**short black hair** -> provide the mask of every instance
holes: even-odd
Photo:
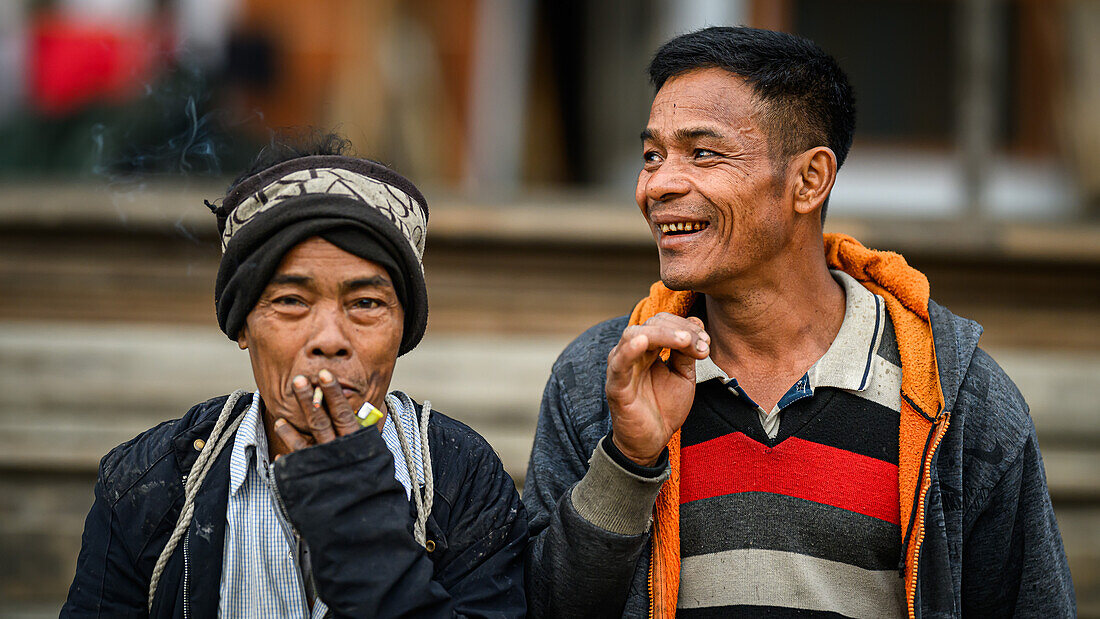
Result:
[[[846,75],[835,60],[810,40],[792,34],[746,27],[709,27],[673,38],[659,48],[649,66],[649,78],[657,91],[668,79],[695,69],[721,68],[742,78],[749,84],[763,109],[763,129],[768,137],[770,155],[774,164],[785,164],[794,156],[816,146],[827,146],[836,154],[838,168],[843,164],[851,146],[855,125],[855,109],[854,94]]]
[[[281,163],[302,157],[318,155],[339,155],[354,156],[352,142],[338,133],[309,128],[299,129],[290,128],[273,133],[269,143],[259,151],[248,168],[239,174],[226,189],[225,196],[229,196],[241,182],[265,170]],[[219,234],[223,233],[229,213],[220,205],[206,202],[207,207],[215,214]]]
[[[227,195],[243,180],[280,163],[302,157],[316,155],[352,155],[352,142],[336,132],[324,132],[314,129],[304,129],[302,130],[286,130],[273,134],[270,142],[257,153],[250,166],[232,181],[227,189]]]

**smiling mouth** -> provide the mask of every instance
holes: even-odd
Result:
[[[694,222],[684,221],[657,225],[657,228],[662,234],[672,236],[689,234],[703,230],[709,226],[708,222]]]

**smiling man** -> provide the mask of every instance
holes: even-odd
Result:
[[[927,279],[896,254],[869,250],[850,238],[821,232],[829,195],[851,143],[855,117],[852,90],[837,63],[811,42],[791,35],[747,28],[710,28],[675,38],[659,49],[649,68],[656,92],[643,138],[636,201],[658,244],[661,280],[629,315],[593,326],[562,353],[547,384],[524,491],[533,537],[527,560],[528,599],[533,617],[606,617],[847,616],[852,617],[1073,616],[1073,591],[1027,406],[1009,378],[976,343],[982,329],[931,301]]]
[[[249,354],[258,391],[216,397],[116,448],[102,460],[75,578],[61,616],[252,617],[518,617],[524,615],[523,550],[527,541],[526,517],[513,483],[490,446],[475,431],[388,387],[398,357],[418,345],[427,324],[427,299],[422,266],[428,212],[424,197],[409,181],[376,162],[341,155],[345,143],[328,135],[313,145],[273,147],[231,186],[217,214],[223,253],[214,293],[220,328]]]

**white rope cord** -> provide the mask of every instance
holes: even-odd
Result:
[[[417,516],[413,529],[414,539],[422,546],[427,547],[426,522],[433,506],[434,494],[434,483],[428,439],[428,425],[431,409],[431,401],[425,400],[422,407],[421,417],[418,428],[420,437],[423,473],[423,479],[419,479],[423,486],[423,491],[418,485],[411,492],[417,512]],[[415,405],[403,395],[400,402],[391,394],[387,399],[393,399],[389,406],[391,410],[396,411],[395,427],[409,474],[410,482],[419,478],[409,442],[400,419],[400,413],[407,404],[415,416]]]
[[[183,537],[192,520],[194,509],[194,501],[199,489],[217,456],[234,435],[244,415],[240,415],[227,429],[226,423],[240,397],[249,393],[243,390],[236,390],[227,400],[203,448],[191,469],[185,484],[185,501],[179,517],[167,544],[160,554],[151,577],[148,596],[148,609],[151,613],[155,593],[167,562]]]

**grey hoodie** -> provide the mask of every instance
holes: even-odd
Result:
[[[952,411],[951,423],[933,457],[925,509],[925,536],[918,563],[916,617],[928,618],[971,616],[1073,617],[1077,613],[1072,582],[1051,504],[1032,420],[1022,396],[1003,370],[977,344],[982,328],[930,301],[929,310],[946,410]],[[607,356],[627,324],[626,316],[596,324],[570,344],[555,363],[544,393],[523,499],[531,519],[526,568],[529,611],[533,617],[644,617],[650,612],[647,579],[650,556],[650,512],[665,477],[636,477],[609,458],[599,442],[610,431],[610,416],[603,390]]]

